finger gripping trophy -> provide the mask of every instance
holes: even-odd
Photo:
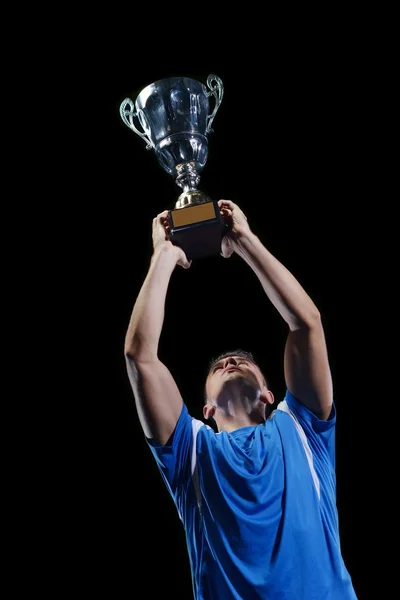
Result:
[[[200,178],[200,174],[206,164],[208,156],[208,134],[212,132],[211,126],[223,96],[223,83],[216,75],[209,75],[207,79],[207,87],[199,81],[184,77],[172,77],[159,80],[142,89],[134,104],[130,98],[126,98],[120,105],[120,114],[123,121],[131,130],[145,140],[147,150],[153,149],[162,168],[169,173],[183,190],[175,204],[175,208],[168,211],[171,242],[181,247],[185,252],[189,260],[220,253],[222,236],[227,232],[227,226],[222,217],[217,203],[197,188]],[[212,113],[209,100],[212,95],[215,101]],[[134,118],[138,121],[143,131],[139,130],[135,125]]]

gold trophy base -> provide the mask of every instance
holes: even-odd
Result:
[[[176,208],[168,212],[170,231],[170,241],[183,249],[189,260],[220,254],[222,238],[227,233],[228,228],[221,214],[217,202],[210,199],[204,194],[198,190],[181,194],[176,204]]]

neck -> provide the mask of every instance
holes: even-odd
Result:
[[[214,417],[219,431],[225,431],[230,432],[248,426],[255,426],[261,423],[265,422],[265,407],[264,403],[260,401],[256,402],[250,400],[246,397],[236,398],[232,396],[224,402],[222,406],[218,404]]]

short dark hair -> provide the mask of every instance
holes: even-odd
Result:
[[[260,371],[263,377],[266,387],[269,388],[267,380],[264,375],[257,361],[252,353],[248,351],[239,348],[231,351],[227,351],[220,354],[211,359],[209,363],[206,377],[207,377],[215,364],[224,358],[231,357],[235,356],[240,357],[248,361],[253,363]],[[206,388],[204,388],[204,396],[205,404],[207,401]]]

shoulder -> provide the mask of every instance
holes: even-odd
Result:
[[[334,401],[332,404],[331,412],[328,418],[323,420],[316,415],[308,408],[287,389],[284,399],[277,405],[277,410],[286,413],[295,421],[299,422],[303,425],[310,428],[317,433],[321,433],[330,430],[336,426],[336,409]]]

